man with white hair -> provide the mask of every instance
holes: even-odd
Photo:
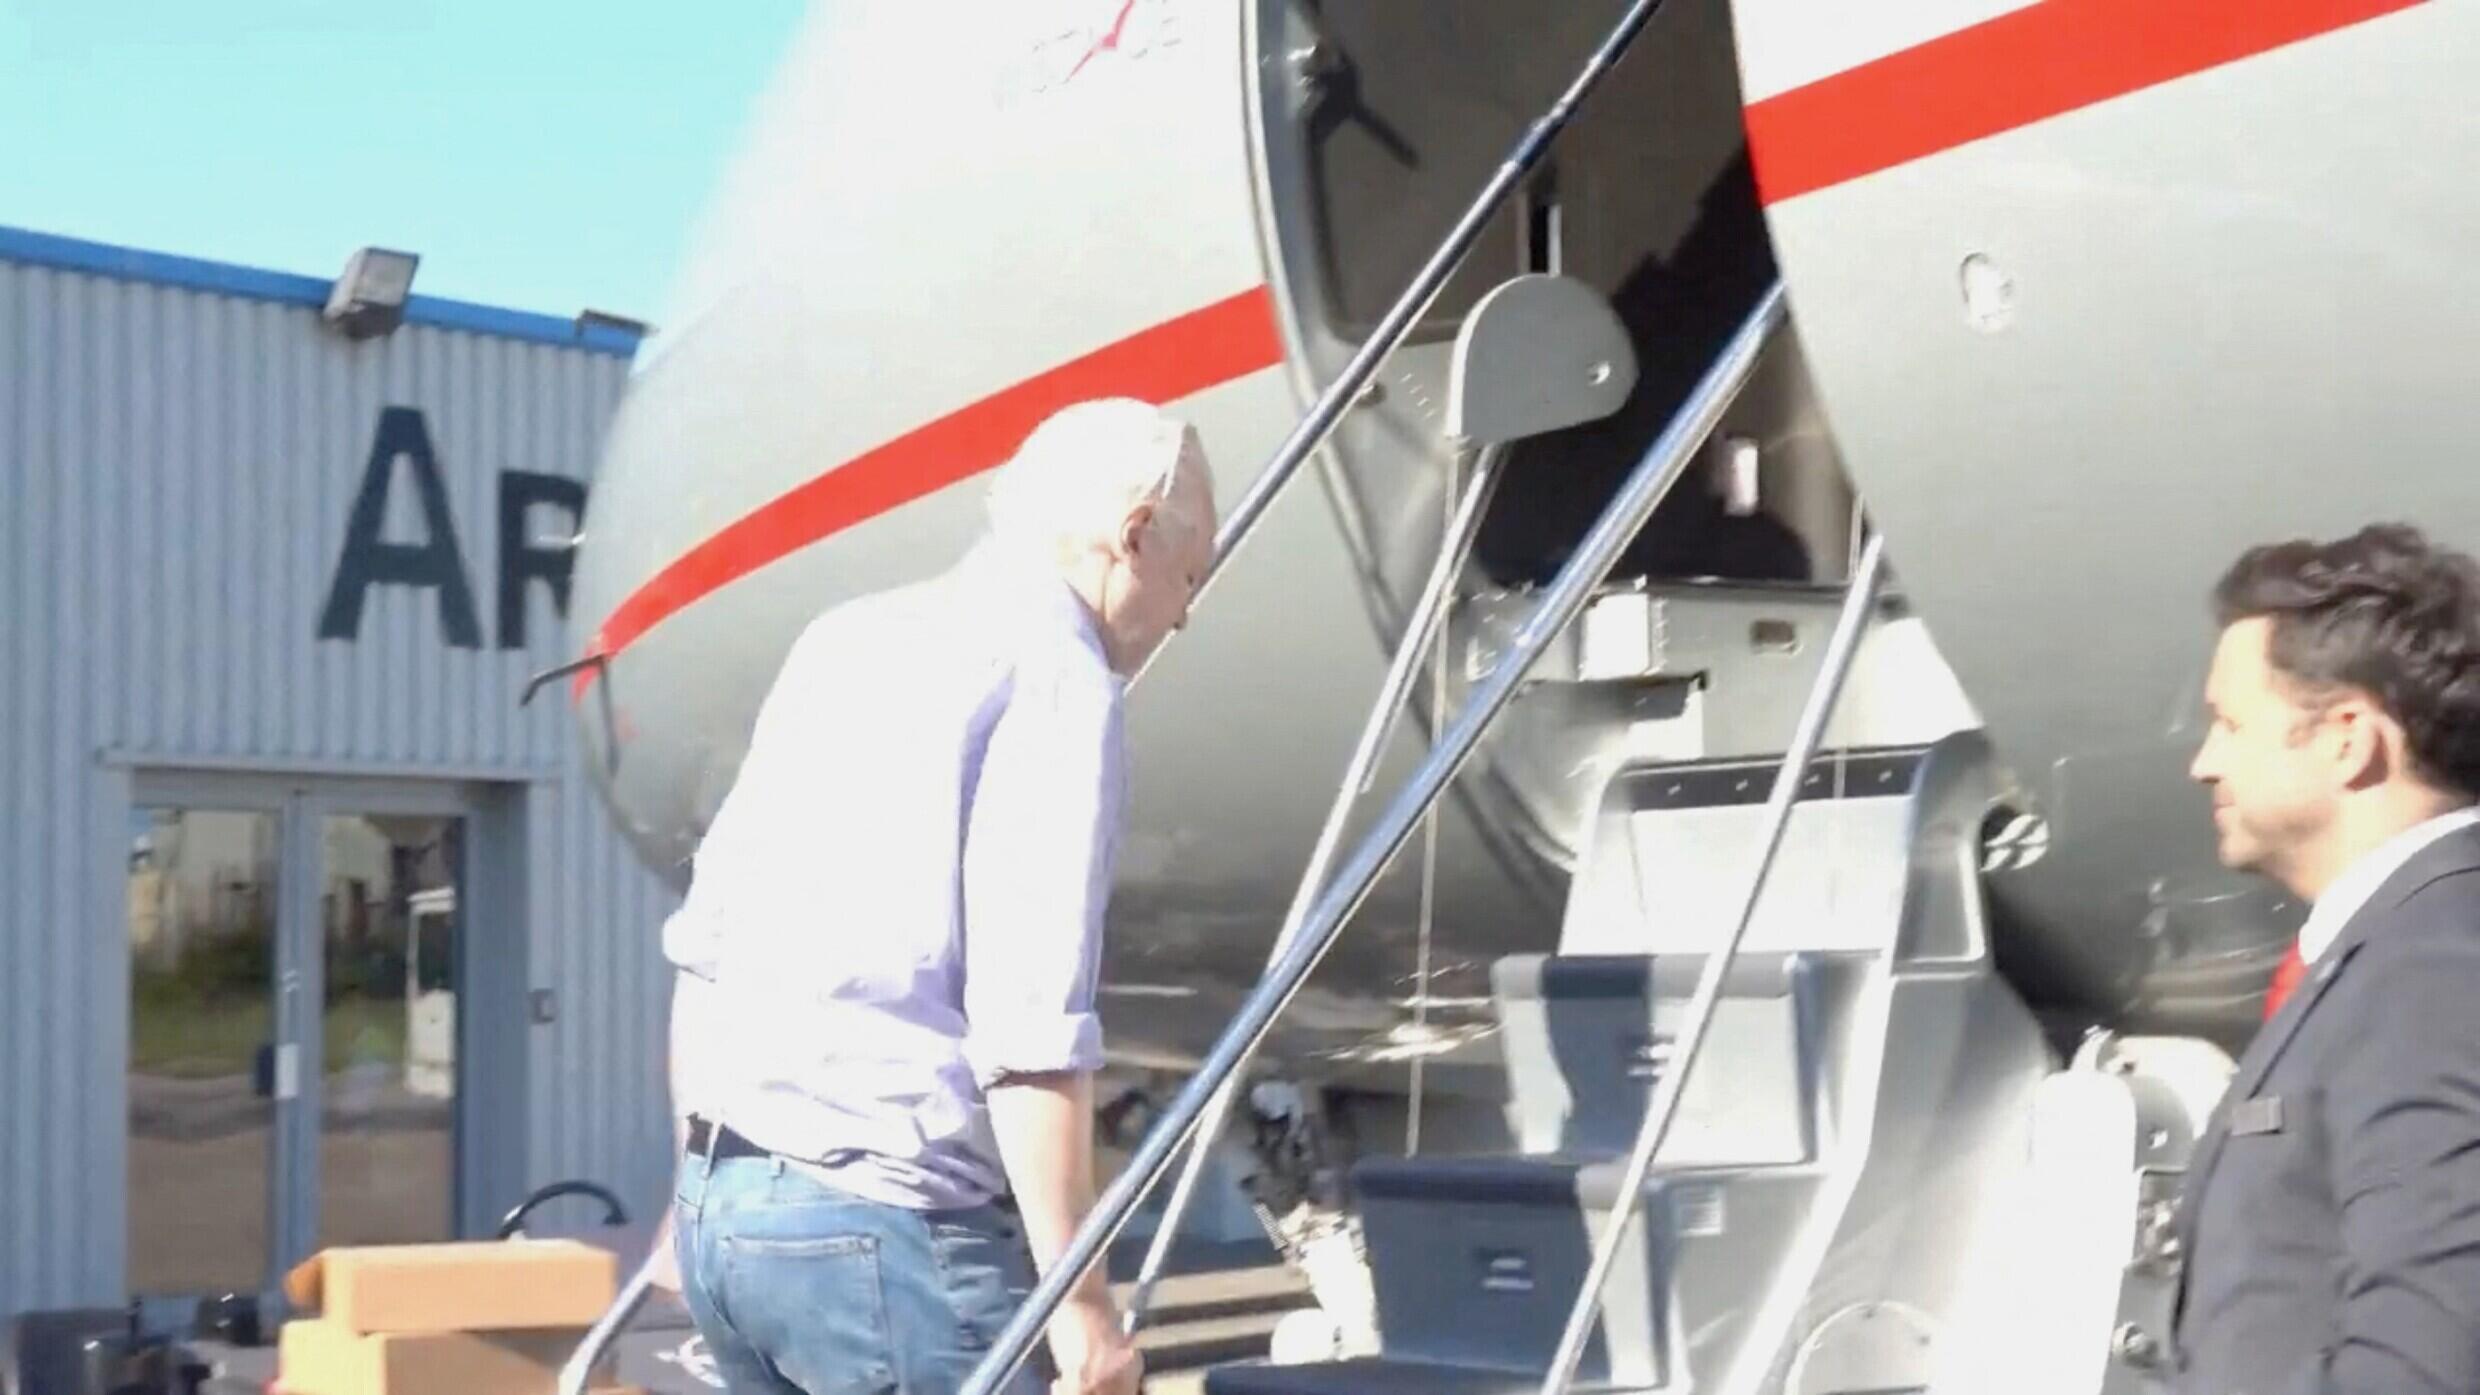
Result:
[[[1117,399],[1070,406],[1036,428],[991,485],[989,537],[945,576],[831,609],[798,638],[762,708],[740,773],[699,850],[683,915],[713,966],[699,1009],[721,1038],[696,1043],[698,1083],[674,1215],[684,1296],[735,1395],[897,1390],[923,1395],[955,1390],[1094,1201],[1091,1073],[1102,1063],[1094,984],[1123,796],[1121,688],[1185,616],[1211,556],[1215,506],[1195,433],[1150,404]],[[1133,1395],[1141,1369],[1097,1269],[1086,1274],[1047,1331],[1062,1391]]]

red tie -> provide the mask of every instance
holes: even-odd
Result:
[[[2263,1015],[2268,1021],[2277,1013],[2305,976],[2306,966],[2295,940],[2274,970],[2264,1004]]]

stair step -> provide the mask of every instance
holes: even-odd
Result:
[[[1537,1395],[1540,1374],[1487,1370],[1455,1365],[1390,1359],[1364,1359],[1351,1361],[1285,1366],[1257,1365],[1227,1366],[1206,1374],[1205,1395]],[[1577,1395],[1619,1395],[1648,1387],[1625,1387],[1579,1380],[1569,1387]]]
[[[1581,1196],[1589,1205],[1606,1206],[1614,1198],[1625,1167],[1622,1159],[1604,1156],[1498,1154],[1473,1156],[1374,1157],[1361,1160],[1352,1170],[1353,1189],[1365,1200],[1428,1200],[1514,1206],[1576,1204]]]
[[[1273,1331],[1285,1315],[1314,1303],[1304,1276],[1279,1263],[1241,1269],[1169,1275],[1158,1282],[1137,1342],[1151,1374],[1193,1370],[1220,1363],[1263,1358],[1269,1350]],[[1124,1309],[1133,1285],[1114,1285],[1114,1298]]]
[[[1365,1160],[1352,1173],[1369,1249],[1383,1350],[1390,1359],[1508,1373],[1542,1369],[1553,1352],[1589,1263],[1593,1236],[1611,1207],[1624,1166],[1617,1161],[1509,1156],[1456,1158],[1376,1158]],[[1659,1233],[1668,1216],[1667,1202],[1642,1207],[1632,1224],[1639,1239],[1611,1282],[1604,1320],[1579,1369],[1585,1378],[1655,1381],[1662,1363],[1655,1297],[1663,1290],[1653,1259],[1665,1248],[1641,1241],[1649,1226]]]
[[[1657,1081],[1667,1071],[1706,955],[1677,954],[1658,956],[1510,956],[1493,965],[1492,978],[1512,1106],[1510,1122],[1522,1153],[1619,1154],[1629,1149]],[[1778,1164],[1803,1161],[1811,1152],[1801,1024],[1815,966],[1802,954],[1743,954],[1726,973],[1699,1069],[1689,1077],[1664,1155],[1672,1163],[1729,1165]]]
[[[1190,1321],[1143,1329],[1135,1340],[1150,1373],[1200,1369],[1224,1363],[1263,1359],[1268,1355],[1276,1327],[1286,1313],[1269,1312]]]
[[[1383,1349],[1388,1358],[1506,1372],[1542,1369],[1554,1350],[1623,1180],[1624,1162],[1615,1158],[1499,1157],[1365,1159],[1352,1174],[1370,1255]],[[1646,1193],[1604,1295],[1602,1322],[1579,1370],[1585,1378],[1647,1385],[1690,1376],[1697,1354],[1677,1345],[1683,1333],[1695,1345],[1736,1330],[1757,1301],[1749,1257],[1781,1254],[1807,1213],[1818,1179],[1812,1167],[1689,1170],[1663,1175]]]
[[[1149,1304],[1148,1326],[1163,1322],[1212,1318],[1264,1311],[1287,1311],[1313,1302],[1306,1277],[1284,1263],[1277,1263],[1232,1269],[1171,1274],[1158,1279]],[[1112,1285],[1113,1298],[1124,1309],[1134,1290],[1132,1282]]]

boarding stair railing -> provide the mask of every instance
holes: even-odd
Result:
[[[1012,1377],[1079,1277],[1097,1263],[1199,1124],[1216,1095],[1237,1075],[1392,860],[1473,754],[1481,739],[1553,641],[1582,610],[1670,488],[1687,468],[1746,382],[1786,312],[1780,283],[1768,289],[1583,538],[1489,672],[1474,685],[1407,785],[1387,804],[1294,936],[1024,1303],[1012,1316],[962,1390],[964,1395],[993,1395]]]

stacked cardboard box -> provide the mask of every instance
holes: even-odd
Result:
[[[576,1241],[517,1241],[332,1249],[315,1258],[287,1279],[287,1293],[298,1307],[319,1307],[321,1317],[288,1322],[281,1333],[277,1387],[281,1395],[553,1395],[559,1370],[615,1296],[616,1268],[612,1253]],[[617,1395],[607,1368],[596,1373],[596,1389]]]

